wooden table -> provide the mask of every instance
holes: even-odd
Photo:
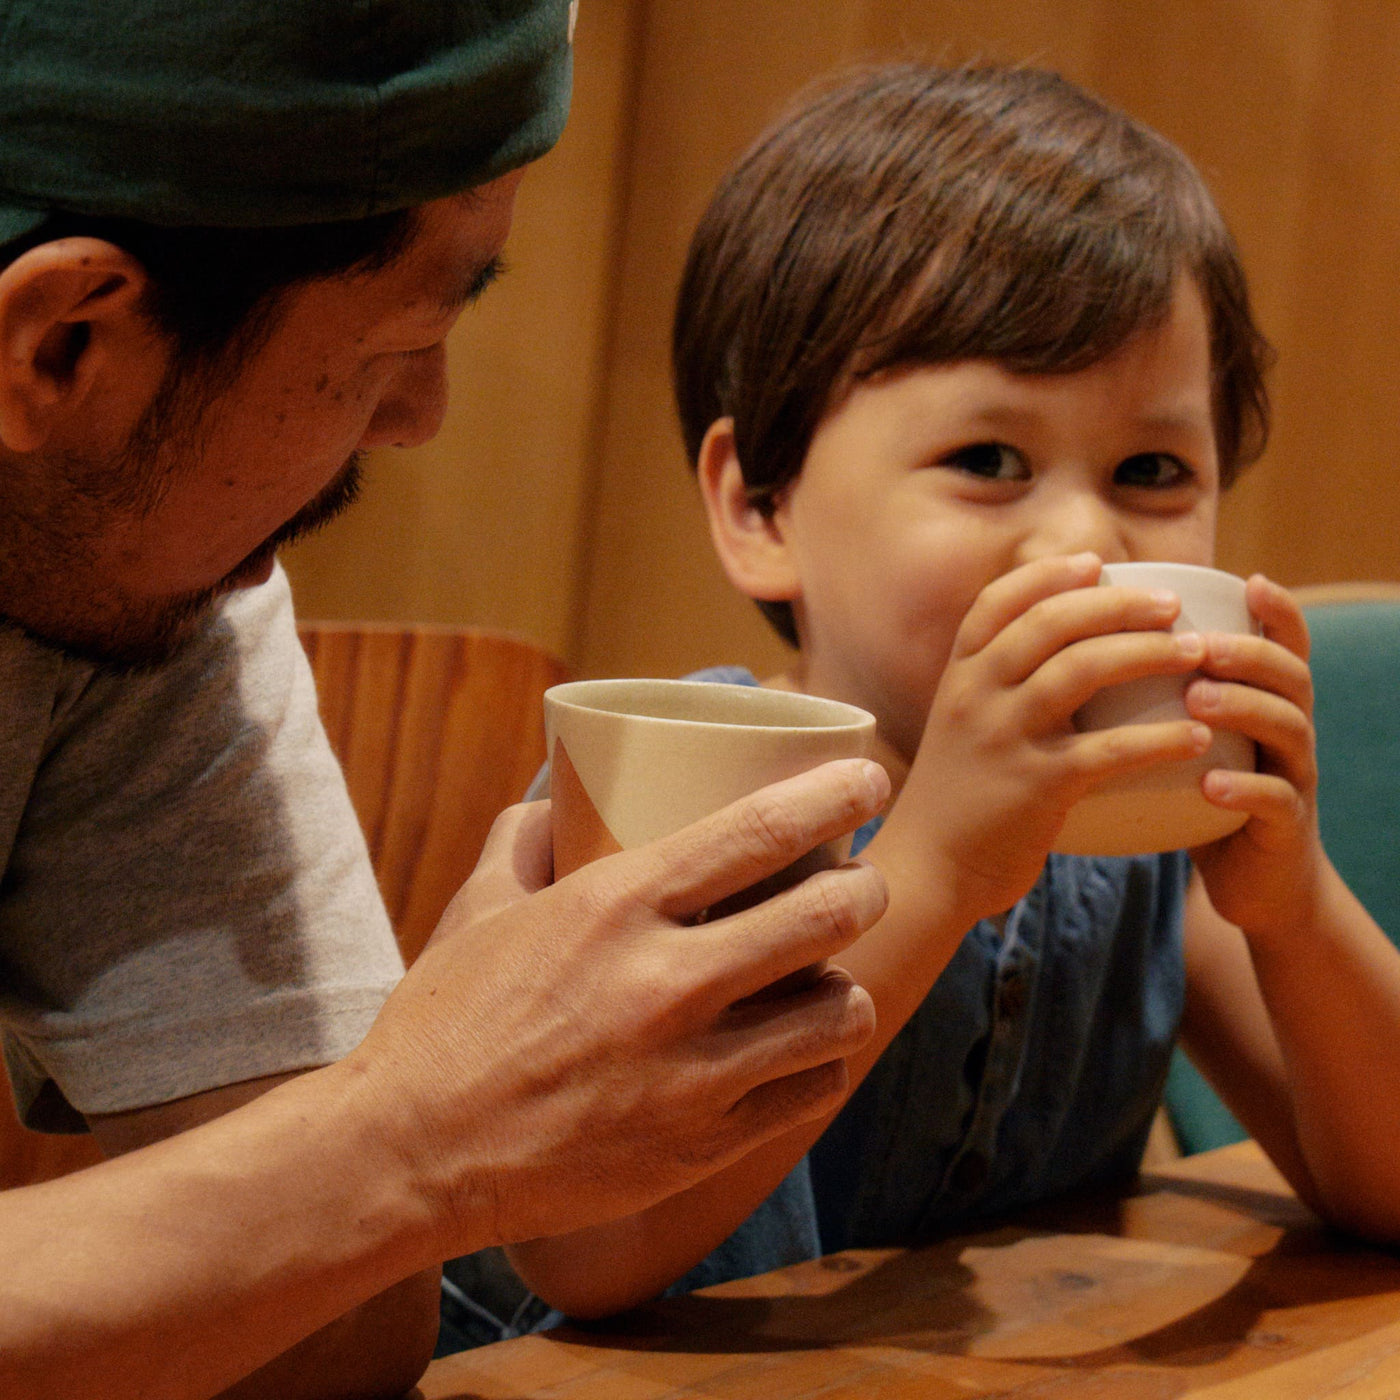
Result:
[[[910,1250],[857,1250],[647,1306],[601,1329],[565,1329],[493,1345],[433,1363],[420,1386],[422,1400],[907,1400],[968,1400],[979,1395],[1047,1400],[1162,1400],[1185,1395],[1197,1400],[1393,1399],[1400,1396],[1400,1257],[1330,1236],[1298,1202],[1252,1143],[1194,1157],[1141,1179],[1134,1193],[1118,1198],[1061,1204],[999,1228]]]

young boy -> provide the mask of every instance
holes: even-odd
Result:
[[[1236,250],[1197,174],[1170,144],[1049,73],[908,66],[872,70],[801,103],[730,170],[696,234],[680,294],[674,344],[680,414],[723,567],[798,649],[792,669],[766,683],[848,700],[872,710],[897,800],[863,853],[887,878],[889,912],[842,960],[877,1002],[877,1043],[848,1064],[854,1095],[806,1160],[817,1131],[791,1133],[694,1189],[622,1222],[513,1249],[513,1262],[539,1295],[574,1316],[605,1314],[657,1293],[721,1245],[684,1286],[785,1263],[797,1253],[912,1239],[1136,1170],[1177,1035],[1304,1200],[1333,1222],[1382,1239],[1400,1239],[1400,1116],[1377,1107],[1400,1102],[1400,956],[1337,877],[1318,841],[1306,628],[1290,595],[1260,575],[1247,584],[1259,637],[1173,636],[1174,596],[1095,585],[1103,562],[1132,559],[1211,563],[1219,492],[1264,445],[1266,346],[1252,322]],[[1210,772],[1202,787],[1209,801],[1249,816],[1237,833],[1196,852],[1111,860],[1049,854],[1075,799],[1116,774],[1203,753],[1214,726],[1243,732],[1259,745],[1257,773]],[[1186,720],[1078,734],[1070,717],[1101,686],[1142,675],[1193,673]]]

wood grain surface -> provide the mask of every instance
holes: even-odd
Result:
[[[1271,1400],[1373,1400],[1400,1395],[1400,1258],[1332,1236],[1298,1203],[1252,1142],[1191,1158],[1143,1179],[1126,1196],[1058,1203],[994,1229],[918,1248],[852,1251],[643,1308],[600,1328],[563,1328],[434,1362],[419,1388],[422,1400],[947,1400],[989,1396],[1063,1400],[1267,1397]]]
[[[520,799],[544,759],[542,692],[565,677],[564,666],[536,645],[511,636],[473,629],[304,623],[300,630],[317,686],[322,717],[333,749],[340,759],[386,905],[407,962],[417,955],[448,903],[474,867],[491,824],[502,809]]]

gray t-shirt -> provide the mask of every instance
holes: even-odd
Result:
[[[312,677],[296,636],[288,584],[279,569],[268,584],[230,597],[172,662],[148,674],[122,675],[70,660],[6,627],[0,633],[0,1031],[18,1108],[29,1126],[60,1131],[82,1128],[81,1114],[118,1111],[160,1103],[227,1083],[331,1062],[356,1046],[403,970],[356,819],[318,718]]]

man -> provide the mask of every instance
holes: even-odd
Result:
[[[567,103],[570,16],[563,0],[382,0],[334,9],[320,0],[0,0],[0,931],[0,1022],[19,1109],[34,1127],[93,1129],[111,1160],[82,1174],[0,1195],[0,1393],[10,1396],[390,1395],[410,1387],[431,1352],[442,1258],[636,1211],[837,1104],[846,1057],[871,1034],[869,999],[838,972],[787,996],[752,994],[848,945],[884,908],[880,878],[861,865],[825,874],[740,916],[697,925],[699,912],[874,814],[888,787],[873,764],[836,764],[770,790],[651,848],[608,859],[551,886],[547,806],[512,808],[416,966],[403,978],[344,789],[320,731],[275,547],[348,503],[362,449],[429,438],[443,414],[443,336],[495,271],[521,169],[556,140]]]

